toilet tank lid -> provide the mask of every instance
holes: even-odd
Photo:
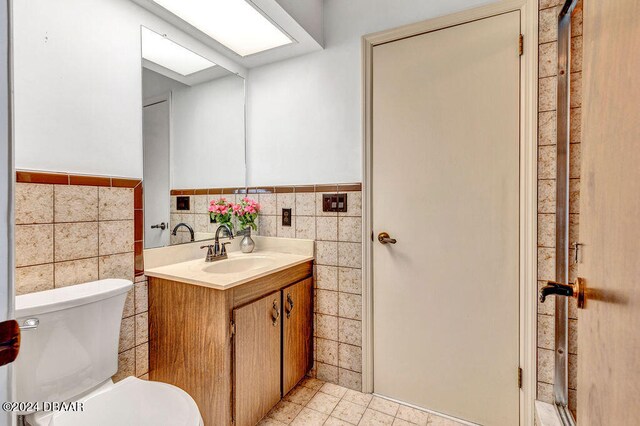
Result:
[[[91,303],[113,297],[129,291],[133,284],[130,280],[118,279],[105,279],[91,282],[16,296],[15,303],[15,314],[16,318],[24,318],[29,316],[42,314],[57,311]]]

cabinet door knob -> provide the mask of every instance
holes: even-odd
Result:
[[[294,303],[290,293],[288,293],[287,296],[287,305],[285,309],[287,317],[289,319],[292,312],[294,307]]]
[[[280,310],[278,304],[276,300],[273,301],[273,305],[272,320],[273,326],[276,326],[280,315]]]

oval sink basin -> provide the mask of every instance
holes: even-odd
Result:
[[[270,266],[275,262],[272,258],[265,256],[252,256],[250,257],[243,257],[233,258],[217,261],[203,268],[203,271],[211,273],[227,274],[244,272]]]

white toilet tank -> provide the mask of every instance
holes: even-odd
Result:
[[[16,296],[16,318],[21,327],[26,320],[38,318],[38,328],[22,331],[19,355],[14,365],[17,393],[16,401],[64,401],[75,397],[106,381],[117,372],[120,324],[127,292],[132,288],[132,281],[117,279],[107,279],[73,286]]]

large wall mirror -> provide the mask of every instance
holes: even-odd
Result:
[[[194,193],[213,188],[243,188],[246,184],[245,151],[245,68],[183,29],[130,0],[66,0],[62,2],[44,0],[14,1],[14,129],[16,140],[16,168],[23,170],[143,180],[144,208],[143,232],[145,248],[192,241],[209,238],[215,229],[208,216],[208,196],[190,196],[185,203],[170,195],[172,190],[189,189]],[[171,231],[180,223],[184,223],[173,236]]]
[[[141,30],[142,80],[142,106],[144,163],[143,176],[144,187],[145,249],[212,238],[215,227],[208,215],[209,197],[205,188],[240,188],[246,186],[245,147],[245,82],[243,78],[172,40],[165,35],[143,26]],[[171,190],[197,190],[198,195],[186,192],[184,196],[171,196]]]

